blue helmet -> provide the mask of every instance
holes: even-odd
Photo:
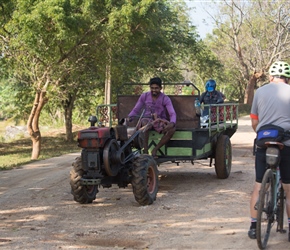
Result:
[[[206,91],[210,92],[214,91],[216,87],[216,83],[215,80],[211,79],[207,81],[206,84],[205,89],[206,87]]]

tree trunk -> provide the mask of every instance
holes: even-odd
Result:
[[[71,142],[73,142],[74,137],[73,139],[72,126],[72,116],[74,103],[75,99],[75,95],[71,95],[70,93],[65,102],[64,109],[65,115],[65,119],[66,137],[66,141]]]
[[[264,73],[262,72],[254,72],[254,74],[252,74],[248,83],[245,93],[244,104],[247,104],[252,105],[253,100],[254,96],[254,92],[256,84],[259,78],[263,77],[264,75]]]
[[[32,144],[32,149],[31,160],[34,160],[38,159],[39,155],[40,155],[41,145],[41,135],[40,131],[37,132],[33,134],[35,135],[31,136]]]
[[[72,108],[67,108],[69,109],[65,109],[65,120],[66,136],[66,141],[71,142],[73,142],[74,137],[73,139],[72,124]]]
[[[252,75],[247,85],[247,87],[245,91],[244,104],[248,104],[251,105],[253,101],[254,94],[254,90],[256,82],[257,79],[256,79],[254,75]]]
[[[106,71],[105,88],[105,104],[111,104],[111,68],[110,61],[106,66]]]
[[[111,56],[109,52],[108,54],[108,61],[106,65],[106,71],[105,88],[105,104],[110,105],[111,103]],[[111,126],[111,119],[112,121],[111,114],[111,107],[109,107],[108,112],[109,122],[103,125],[107,126]],[[110,50],[109,51],[110,53]]]
[[[36,91],[34,103],[29,117],[28,119],[27,126],[28,131],[31,137],[32,143],[32,151],[31,160],[35,160],[39,158],[41,147],[41,135],[39,127],[39,119],[41,112],[42,109],[48,100],[46,97],[46,90],[43,90],[39,89]]]

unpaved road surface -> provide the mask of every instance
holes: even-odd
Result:
[[[92,204],[82,205],[74,202],[70,193],[69,176],[71,165],[78,153],[50,159],[23,166],[18,169],[0,172],[0,249],[175,249],[258,249],[256,241],[248,238],[247,233],[249,225],[249,201],[254,179],[254,158],[252,154],[252,144],[254,136],[250,124],[249,117],[244,117],[239,120],[239,129],[231,139],[233,150],[233,161],[231,174],[228,179],[222,180],[216,178],[215,169],[208,166],[209,161],[201,161],[193,165],[188,163],[182,163],[178,166],[172,163],[163,164],[159,167],[160,173],[160,186],[157,199],[153,205],[147,206],[141,206],[136,203],[130,186],[124,190],[116,187],[108,189],[100,188],[97,198]],[[290,244],[287,240],[287,236],[278,234],[273,229],[267,249],[290,249]]]

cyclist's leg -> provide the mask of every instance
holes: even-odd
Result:
[[[288,228],[289,226],[288,240],[290,241],[290,217],[290,166],[290,156],[289,158],[290,151],[290,147],[286,146],[285,146],[281,152],[280,172],[284,190],[286,198],[286,211],[288,218]]]
[[[276,216],[277,222],[277,232],[283,233],[285,232],[284,227],[284,220],[285,202],[285,196],[284,189],[282,188],[280,188],[279,192],[279,196],[277,198],[277,209],[276,213],[277,217]]]
[[[256,180],[250,202],[250,209],[251,221],[250,230],[248,231],[248,235],[251,239],[255,239],[256,237],[256,230],[255,232],[256,227],[257,211],[255,208],[258,198],[262,180],[266,169],[266,157],[265,155],[266,149],[257,148],[255,160],[255,173],[256,177],[255,180]]]
[[[286,198],[286,213],[288,217],[287,216],[288,220],[288,240],[290,243],[290,184],[288,184],[282,183],[284,191]]]
[[[252,219],[256,219],[257,217],[257,209],[256,211],[255,206],[257,202],[259,194],[260,186],[261,188],[261,183],[255,182],[254,187],[251,198],[250,203],[250,214]]]
[[[289,219],[290,217],[290,184],[287,184],[283,183],[283,186],[286,197],[286,212]],[[290,228],[290,225],[289,226]]]

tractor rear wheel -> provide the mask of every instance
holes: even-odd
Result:
[[[156,196],[158,191],[158,172],[157,165],[155,161],[152,156],[143,154],[145,155],[140,155],[136,157],[133,163],[133,167],[132,174],[133,175],[132,182],[133,192],[136,200],[139,204],[144,206],[152,204],[156,200]]]
[[[72,164],[73,168],[70,172],[70,177],[71,193],[73,194],[74,198],[75,201],[80,203],[83,204],[92,203],[95,198],[96,198],[96,194],[98,193],[98,186],[96,185],[88,185],[86,186],[81,184],[80,180],[84,174],[84,170],[82,168],[82,164],[81,157],[77,157],[75,162]]]
[[[225,179],[229,177],[231,171],[232,157],[232,149],[230,139],[227,135],[220,135],[218,138],[216,145],[215,154],[215,168],[216,174],[219,179]]]

